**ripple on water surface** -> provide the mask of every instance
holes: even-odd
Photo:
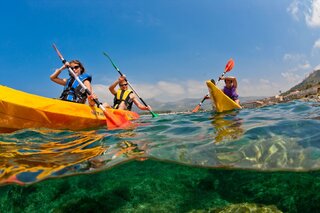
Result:
[[[100,129],[93,131],[58,131],[42,129],[23,130],[8,134],[0,134],[0,178],[1,184],[13,183],[28,184],[48,178],[81,173],[89,173],[110,168],[131,160],[144,160],[150,158],[162,161],[170,161],[175,163],[212,168],[244,169],[270,171],[299,171],[320,170],[319,130],[320,122],[319,118],[320,112],[318,103],[297,101],[254,109],[246,109],[222,113],[207,112],[191,113],[163,114],[156,119],[146,115],[136,122],[139,124],[135,128],[109,131],[105,129]]]

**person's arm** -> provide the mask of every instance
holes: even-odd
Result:
[[[140,102],[137,97],[137,96],[132,93],[131,95],[130,93],[130,97],[133,101],[136,106],[141,110],[148,110],[152,111],[151,107],[150,106],[146,106],[140,103]]]
[[[83,82],[84,84],[90,92],[91,95],[88,95],[88,103],[90,106],[94,106],[95,104],[94,100],[92,100],[97,98],[97,96],[93,93],[92,88],[92,86],[89,80],[86,80]]]
[[[237,88],[237,81],[236,77],[229,76],[227,77],[222,78],[222,80],[231,80],[233,84],[234,88]]]
[[[63,86],[65,86],[67,81],[67,79],[63,79],[58,77],[63,70],[67,68],[67,64],[65,64],[60,68],[55,70],[55,71],[50,77],[50,79],[54,82]]]
[[[123,76],[120,76],[113,84],[109,86],[109,91],[114,95],[116,95],[117,91],[116,92],[115,87],[121,82],[122,82],[126,80],[126,78],[123,74]]]
[[[237,80],[234,76],[233,79],[232,78],[234,88],[237,89]]]
[[[117,91],[116,92],[115,88],[119,83],[119,79],[117,79],[114,83],[109,86],[109,91],[114,95],[116,95]]]

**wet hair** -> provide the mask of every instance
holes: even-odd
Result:
[[[78,60],[73,60],[69,62],[69,64],[73,63],[79,65],[81,69],[81,73],[82,75],[85,71],[85,69],[81,62]]]

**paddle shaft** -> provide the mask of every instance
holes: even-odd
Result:
[[[135,94],[137,95],[143,104],[147,107],[149,106],[145,103],[145,102],[139,95],[136,91],[132,86],[128,80],[126,80],[126,81]],[[123,76],[122,74],[121,76]]]
[[[79,78],[74,72],[70,66],[67,66],[69,72],[81,86],[84,90],[85,90],[86,94],[90,96],[91,94],[90,90],[89,90]],[[65,60],[60,52],[57,48],[55,44],[53,44],[53,46],[57,53],[63,64],[66,64],[67,61]],[[96,104],[101,110],[106,111],[106,110],[103,106],[97,99],[93,99]]]
[[[192,111],[193,112],[197,112],[199,110],[203,103],[207,98],[208,96],[209,98],[209,93],[207,93],[200,102]],[[221,78],[225,75],[226,71],[219,77],[218,82],[222,79],[219,78]]]
[[[106,122],[107,126],[109,129],[114,128],[119,128],[127,126],[131,124],[131,122],[126,118],[122,116],[113,116],[115,115],[111,112],[108,112],[102,104],[97,98],[93,98],[94,101],[97,105],[103,112],[106,118]],[[80,85],[85,91],[87,95],[92,95],[88,88],[87,88],[74,72],[71,67],[70,68],[67,64],[67,67],[70,73],[77,81]],[[57,48],[55,44],[53,44],[53,46],[61,60],[63,64],[66,64],[67,62]]]
[[[207,96],[206,94],[198,105],[201,106],[204,101],[206,100],[209,95],[208,93]]]
[[[222,75],[219,77],[217,82],[218,82],[222,79],[221,78],[225,77],[224,76],[227,72],[228,71],[224,71]]]
[[[233,59],[230,59],[226,65],[225,70],[222,74],[218,79],[217,82],[219,82],[227,72],[231,71],[234,65],[234,63]],[[192,111],[193,112],[197,112],[200,108],[203,102],[208,98],[205,97],[209,96],[209,92],[208,94],[204,96],[204,97],[201,101]],[[214,84],[216,83],[214,82],[213,82]],[[210,80],[213,81],[215,80]]]
[[[103,53],[110,61],[113,66],[117,71],[120,75],[120,76],[124,76],[122,72],[120,70],[113,62],[109,56],[109,55],[104,52]],[[148,107],[148,106],[144,100],[143,100],[132,86],[128,80],[126,78],[126,81],[130,87],[133,91],[138,97],[145,106]],[[151,116],[155,116],[153,117],[159,116],[153,112],[148,108],[148,111],[153,115]]]
[[[208,94],[204,96],[204,97],[199,104],[201,106],[203,102],[208,98],[205,98],[209,96],[209,92]],[[224,71],[226,72],[222,72],[224,73],[219,77],[217,82],[219,82],[224,75],[225,75],[227,71]]]

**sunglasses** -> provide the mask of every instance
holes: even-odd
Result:
[[[78,65],[71,67],[73,70],[80,68],[80,66]]]
[[[127,86],[129,84],[120,84],[120,86]]]

